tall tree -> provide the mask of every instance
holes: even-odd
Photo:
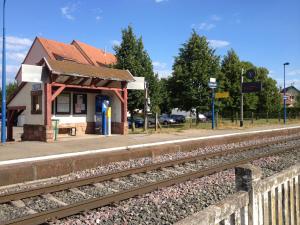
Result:
[[[269,72],[266,68],[260,67],[258,68],[257,69],[257,80],[261,81],[262,83],[262,90],[258,95],[258,99],[257,112],[261,112],[260,113],[264,112],[266,113],[277,112],[280,110],[281,106],[280,101],[281,101],[281,97],[278,87],[277,89],[277,84],[276,80],[275,80],[270,77],[268,77]]]
[[[237,113],[240,108],[240,94],[241,90],[240,86],[241,74],[241,63],[238,56],[233,49],[230,49],[224,57],[221,64],[221,71],[224,77],[224,90],[229,92],[229,97],[228,99],[224,99],[225,105],[225,109],[231,112],[232,118],[233,119],[234,114],[236,111]]]
[[[189,111],[195,108],[197,116],[202,111],[208,111],[210,104],[210,90],[208,86],[209,78],[212,77],[217,77],[219,73],[219,57],[215,55],[215,50],[209,47],[208,40],[203,36],[199,36],[194,29],[188,41],[182,45],[182,46],[179,50],[179,55],[175,57],[175,61],[173,67],[173,75],[169,80],[171,89],[170,93],[174,107],[176,107],[182,110]]]
[[[159,104],[159,100],[160,96],[158,91],[159,89],[159,83],[158,76],[154,74],[153,69],[152,62],[147,52],[144,48],[143,42],[141,37],[137,38],[133,31],[133,27],[129,26],[127,28],[122,30],[122,43],[118,46],[113,46],[116,53],[117,62],[114,68],[122,69],[126,69],[130,71],[134,76],[141,77],[145,77],[145,79],[148,84],[149,90],[149,94],[151,101],[151,110],[157,110]],[[144,92],[139,90],[129,90],[128,95],[128,109],[133,117],[134,110],[139,109],[143,109],[144,105]]]

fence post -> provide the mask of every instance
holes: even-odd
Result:
[[[251,124],[255,123],[254,122],[254,114],[255,113],[251,112]]]
[[[216,114],[216,118],[215,123],[216,128],[218,128],[219,119],[219,115],[217,110]]]
[[[238,112],[236,112],[236,118],[235,123],[237,126],[238,116]]]
[[[235,169],[235,183],[237,191],[244,191],[248,192],[249,196],[248,217],[248,224],[251,225],[259,225],[260,218],[261,219],[262,219],[260,214],[263,212],[261,211],[262,205],[261,198],[259,198],[258,191],[259,182],[260,182],[262,176],[262,172],[261,169],[250,164],[244,164],[246,165],[237,166]]]
[[[269,122],[268,118],[269,120],[269,113],[267,111],[266,116],[266,120],[267,124]]]

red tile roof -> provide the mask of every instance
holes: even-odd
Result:
[[[73,60],[79,63],[88,64],[90,64],[77,48],[73,45],[63,43],[52,40],[46,39],[39,37],[37,37],[37,39],[42,45],[51,59],[57,59],[57,56]]]
[[[86,58],[90,63],[96,66],[100,66],[104,65],[115,64],[117,60],[116,61],[116,57],[112,54],[107,52],[105,52],[102,50],[89,45],[79,41],[75,40],[72,42],[72,46],[73,45],[79,49],[79,50]]]

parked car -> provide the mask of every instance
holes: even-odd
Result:
[[[168,124],[172,124],[176,123],[175,120],[167,115],[161,115],[159,118],[159,122],[162,124],[167,125]]]
[[[198,119],[202,122],[206,122],[207,121],[207,117],[203,114],[199,114],[198,117]]]
[[[134,127],[139,128],[144,126],[144,119],[140,117],[135,117],[133,118],[135,125],[136,126]],[[132,122],[130,117],[127,118],[128,126],[130,129],[132,126]]]
[[[170,117],[175,120],[176,123],[185,123],[186,121],[186,120],[185,116],[181,115],[171,114]]]

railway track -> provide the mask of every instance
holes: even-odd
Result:
[[[276,141],[257,145],[231,149],[226,151],[212,153],[152,164],[141,167],[126,170],[103,175],[102,176],[86,178],[47,186],[0,196],[0,203],[8,203],[21,208],[27,207],[28,215],[8,221],[4,221],[3,224],[39,224],[52,219],[66,217],[80,212],[99,207],[123,200],[161,188],[169,186],[189,180],[205,176],[228,169],[247,162],[296,149],[300,147],[300,142],[298,138],[295,138],[282,141]],[[26,206],[23,201],[34,196],[42,196],[50,201],[54,201],[58,207],[39,212]],[[81,196],[80,201],[68,202],[61,201],[59,192],[66,192]],[[298,143],[291,145],[288,144],[293,141]]]

